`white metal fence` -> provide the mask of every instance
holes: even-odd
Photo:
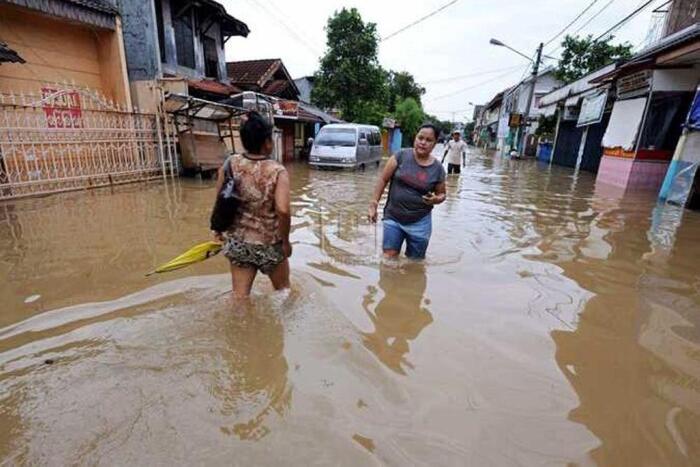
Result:
[[[164,175],[164,143],[158,115],[129,111],[110,102],[96,92],[63,84],[43,86],[41,94],[0,94],[0,200],[149,179]]]

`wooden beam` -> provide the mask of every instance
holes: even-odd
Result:
[[[185,5],[180,8],[173,17],[173,19],[176,19],[181,17],[182,16],[191,9],[194,5],[192,1],[188,1]]]

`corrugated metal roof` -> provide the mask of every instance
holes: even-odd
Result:
[[[199,0],[202,5],[214,9],[221,26],[221,32],[225,37],[232,36],[238,36],[247,37],[250,31],[247,24],[228,14],[224,6],[218,2],[213,0]]]
[[[544,107],[566,99],[571,96],[574,96],[585,92],[598,86],[590,83],[590,81],[614,71],[618,64],[612,63],[601,68],[567,85],[555,90],[544,96],[540,99],[539,107]]]
[[[114,29],[115,25],[115,19],[118,14],[116,7],[108,0],[4,0],[8,3],[22,7],[38,11],[48,15],[53,16],[108,29]]]
[[[106,13],[118,14],[118,11],[114,5],[110,2],[106,0],[64,0],[70,3],[76,4],[87,8]]]

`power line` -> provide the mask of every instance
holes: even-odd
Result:
[[[615,2],[615,0],[611,0],[606,4],[595,14],[590,18],[581,26],[574,32],[574,35],[576,35],[596,18],[604,11],[613,3]]]
[[[424,16],[402,28],[386,36],[379,40],[385,41],[416,25],[433,16],[452,5],[458,2],[460,0],[453,0],[448,3],[444,5]]]
[[[249,3],[253,5],[261,8],[274,20],[279,24],[283,26],[297,42],[301,44],[317,58],[321,56],[322,54],[312,46],[307,43],[305,39],[300,36],[295,30],[288,25],[272,11],[265,6],[263,2],[259,2],[255,0],[248,0]]]
[[[605,32],[596,38],[593,43],[597,42],[607,35],[615,31],[621,27],[633,18],[656,0],[649,0],[631,13],[622,20],[617,23]]]
[[[433,84],[446,82],[455,81],[468,78],[481,76],[494,73],[513,70],[520,67],[520,65],[517,65],[504,68],[485,70],[468,74],[457,76],[440,79],[419,82],[418,84]]]
[[[439,100],[444,98],[453,96],[454,95],[459,94],[465,91],[470,90],[483,85],[488,84],[496,80],[512,74],[513,74],[513,70],[498,76],[489,79],[489,80],[478,83],[458,90],[438,97],[429,100],[432,101]]]
[[[589,10],[600,0],[594,0],[559,32],[544,43],[544,46],[547,46],[562,34],[577,21]]]

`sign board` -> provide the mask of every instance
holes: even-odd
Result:
[[[515,128],[520,127],[523,121],[522,116],[522,114],[518,113],[510,113],[509,118],[508,126],[512,128]]]
[[[279,116],[292,117],[297,117],[298,115],[299,104],[297,101],[285,100],[279,100],[274,103],[275,114]]]
[[[644,70],[627,75],[619,79],[617,83],[617,96],[618,100],[631,98],[647,94],[651,88],[651,80],[652,74],[651,70]]]
[[[562,120],[567,121],[571,121],[578,120],[579,116],[580,108],[576,106],[565,106],[564,111],[562,116]]]
[[[598,123],[602,120],[607,100],[607,91],[598,93],[584,97],[578,117],[577,127],[582,127]]]
[[[74,90],[63,90],[47,87],[42,87],[42,108],[45,114],[48,128],[83,128],[81,101],[79,92]]]

